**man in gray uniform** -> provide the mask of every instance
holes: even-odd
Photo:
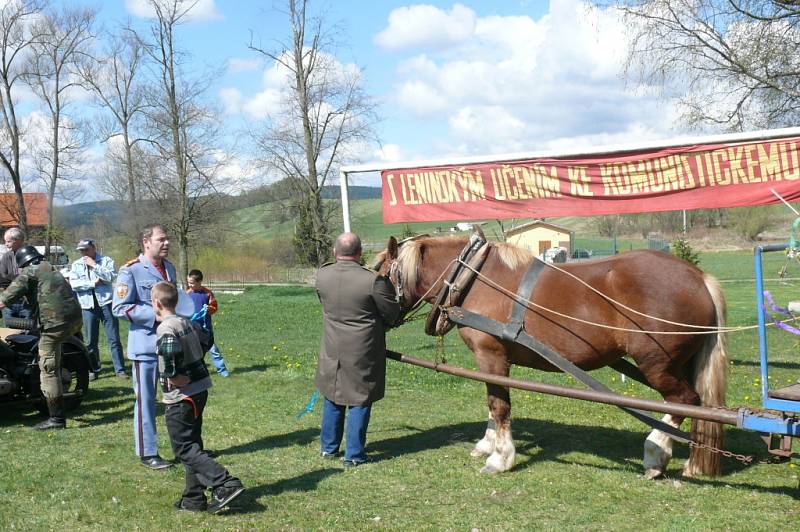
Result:
[[[400,311],[395,295],[395,291],[389,280],[360,265],[361,243],[359,237],[352,233],[344,233],[337,238],[334,247],[336,262],[323,265],[317,273],[316,289],[323,308],[324,329],[316,375],[316,385],[325,398],[321,431],[321,457],[326,458],[337,458],[344,431],[345,415],[347,408],[347,434],[344,459],[345,466],[356,466],[368,461],[365,451],[366,437],[372,403],[384,397],[385,381],[385,331],[395,323]]]

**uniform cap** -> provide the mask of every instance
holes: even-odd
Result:
[[[76,250],[84,250],[89,248],[94,245],[94,241],[91,239],[83,239],[78,242],[78,243],[76,247]]]

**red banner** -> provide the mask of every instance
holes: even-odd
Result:
[[[549,217],[584,215],[599,215],[709,208],[734,207],[772,204],[780,201],[769,189],[774,190],[788,201],[800,201],[800,137],[725,144],[702,144],[633,152],[598,154],[567,158],[542,158],[488,163],[387,170],[382,172],[383,223]]]

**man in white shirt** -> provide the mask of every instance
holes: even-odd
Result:
[[[112,314],[113,283],[116,276],[115,264],[112,258],[104,256],[97,252],[94,240],[86,238],[80,241],[76,248],[81,253],[81,257],[72,263],[69,279],[71,286],[76,293],[82,309],[84,338],[89,352],[92,365],[90,379],[97,379],[100,369],[100,359],[98,345],[99,323],[103,322],[116,375],[121,378],[128,378],[124,363],[123,352],[120,340],[118,319]]]

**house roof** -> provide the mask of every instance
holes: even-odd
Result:
[[[28,226],[44,226],[48,224],[47,205],[47,195],[44,193],[23,193]],[[0,193],[0,225],[5,227],[19,225],[19,220],[15,193]]]
[[[506,231],[506,235],[513,235],[525,232],[538,227],[543,227],[564,233],[572,233],[572,230],[566,227],[544,221],[545,220],[533,220],[533,221],[517,226]]]

